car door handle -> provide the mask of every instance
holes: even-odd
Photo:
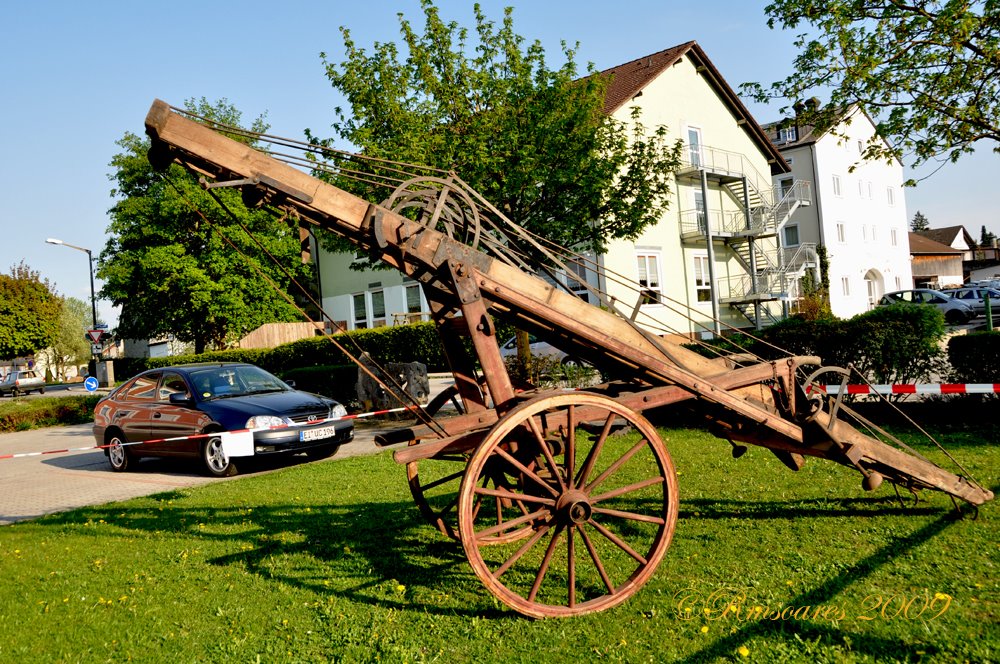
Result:
[[[153,418],[156,419],[162,418],[161,417],[161,413],[159,412],[154,412],[153,414]]]

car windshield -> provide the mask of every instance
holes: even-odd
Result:
[[[195,371],[190,374],[195,391],[203,399],[227,398],[288,390],[288,386],[279,379],[260,368],[249,366],[225,366],[213,367]]]

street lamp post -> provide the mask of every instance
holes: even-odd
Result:
[[[93,329],[97,329],[98,324],[96,306],[96,298],[94,284],[94,277],[92,251],[88,249],[63,242],[62,240],[54,238],[49,238],[45,241],[50,244],[63,246],[85,252],[88,256],[91,296],[93,325]]]

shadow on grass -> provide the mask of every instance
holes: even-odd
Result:
[[[445,606],[420,599],[450,594],[458,586],[479,593],[479,583],[468,568],[461,545],[442,536],[422,519],[412,502],[378,502],[349,505],[291,504],[218,508],[189,508],[170,504],[188,497],[186,491],[176,490],[147,497],[160,504],[150,508],[91,507],[51,516],[40,523],[58,526],[77,525],[99,522],[122,529],[122,537],[130,538],[138,531],[224,543],[233,553],[209,558],[208,564],[222,567],[238,566],[255,575],[321,595],[337,595],[356,602],[385,608],[484,618],[510,616],[509,612],[462,603]],[[284,564],[279,560],[302,556],[316,560],[315,564]],[[404,594],[396,593],[397,582],[409,590]]]
[[[894,661],[916,661],[934,657],[939,650],[930,644],[912,644],[900,639],[882,638],[868,633],[852,632],[837,625],[831,625],[811,620],[758,620],[740,628],[691,655],[687,660],[694,662],[716,661],[729,658],[736,649],[754,637],[835,643],[850,642],[853,651],[872,656],[876,661],[891,656]],[[785,605],[795,607],[828,605],[846,588],[861,581],[892,560],[905,556],[916,547],[938,535],[958,520],[956,515],[949,513],[939,517],[915,532],[895,539],[832,579],[789,600]]]
[[[318,503],[216,507],[186,507],[172,504],[189,497],[186,491],[172,491],[148,497],[156,503],[149,507],[91,507],[45,518],[45,525],[62,526],[100,522],[122,529],[121,537],[133,539],[135,531],[221,542],[229,553],[210,558],[208,564],[221,567],[238,566],[257,576],[323,596],[337,596],[359,604],[442,615],[484,618],[511,618],[510,611],[485,607],[483,602],[463,602],[460,597],[486,593],[470,570],[460,545],[443,537],[422,519],[412,502],[371,502],[342,505]],[[898,537],[838,576],[788,601],[788,606],[828,605],[841,591],[946,529],[954,519],[949,507],[924,505],[917,508],[900,508],[893,497],[754,502],[750,501],[697,499],[684,502],[683,519],[802,519],[912,515],[940,517],[912,534]],[[916,657],[916,647],[905,642],[848,632],[841,627],[808,620],[782,621],[761,620],[747,623],[732,634],[696,653],[695,662],[723,658],[752,636],[840,642],[847,635],[857,651]],[[404,593],[396,592],[397,583],[406,589]],[[315,561],[303,564],[294,557]]]

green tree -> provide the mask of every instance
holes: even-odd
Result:
[[[790,101],[806,98],[816,89],[829,89],[829,101],[812,112],[806,108],[804,120],[824,130],[836,126],[843,108],[857,102],[871,115],[884,142],[874,138],[865,146],[865,158],[910,156],[914,166],[940,156],[956,162],[962,154],[972,152],[977,141],[987,141],[995,152],[1000,152],[1000,3],[992,0],[775,0],[765,7],[770,28],[797,29],[804,23],[810,30],[796,36],[795,45],[799,50],[791,75],[766,87],[758,83],[745,84],[742,89],[761,102],[780,97]]]
[[[86,331],[92,323],[91,310],[90,305],[76,298],[69,297],[62,300],[56,333],[50,346],[41,352],[48,366],[58,379],[63,376],[67,367],[81,364],[88,361],[90,354],[90,343],[85,339]]]
[[[100,295],[122,308],[117,331],[120,337],[142,339],[172,334],[181,341],[193,343],[197,352],[226,347],[263,323],[299,320],[299,313],[274,288],[287,292],[293,287],[283,268],[299,283],[310,283],[312,267],[302,263],[298,229],[280,221],[268,210],[247,210],[238,191],[222,188],[210,190],[222,200],[225,209],[198,185],[197,177],[178,165],[170,165],[163,175],[154,171],[147,158],[149,139],[128,133],[117,143],[123,150],[112,159],[115,204],[110,211],[109,239],[100,256],[98,274],[104,282]],[[187,102],[187,109],[200,116],[238,128],[242,114],[224,99],[212,105],[205,100]],[[250,127],[255,133],[267,130],[260,117]],[[233,134],[234,139],[253,145],[253,139]]]
[[[981,228],[981,232],[979,246],[982,248],[986,248],[991,247],[993,242],[996,238],[996,235],[986,229],[985,224]]]
[[[31,269],[23,261],[10,269],[10,274],[0,274],[0,359],[8,360],[33,354],[49,346],[55,336],[60,307],[60,299],[53,292],[48,280],[42,280],[38,272]]]
[[[929,230],[930,226],[926,216],[919,211],[917,211],[914,216],[911,222],[911,230],[914,232]]]
[[[664,126],[647,131],[636,114],[630,123],[617,122],[604,112],[606,80],[592,71],[579,78],[574,49],[563,44],[564,63],[556,69],[549,68],[540,42],[528,43],[514,32],[512,10],[508,8],[499,27],[475,5],[474,53],[469,54],[470,30],[442,20],[431,0],[423,0],[424,27],[422,33],[399,14],[404,55],[395,43],[376,43],[370,53],[355,44],[348,29],[341,27],[346,59],[339,66],[322,57],[330,83],[347,98],[348,110],[338,109],[334,132],[368,156],[453,170],[514,222],[564,247],[602,251],[611,238],[632,238],[661,218],[668,204],[672,174],[679,163],[679,142],[669,141]],[[363,197],[381,201],[378,194],[345,184]]]

